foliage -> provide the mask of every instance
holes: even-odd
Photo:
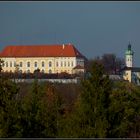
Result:
[[[11,81],[7,79],[1,78],[0,81],[0,137],[12,137],[14,133],[14,136],[16,136],[18,132],[18,129],[16,125],[16,122],[18,118],[18,109],[17,111],[18,106],[18,102],[17,100],[19,88],[16,85],[16,84]]]
[[[16,84],[9,80],[4,79],[0,79],[0,109],[0,137],[52,137],[56,137],[58,132],[57,126],[58,124],[59,111],[61,104],[61,97],[58,96],[55,91],[53,85],[43,83],[39,84],[37,80],[35,80],[31,89],[30,93],[21,98],[18,96],[19,92],[19,89]]]
[[[110,111],[109,118],[110,126],[109,136],[112,137],[132,137],[132,136],[132,133],[134,134],[135,132],[135,136],[133,136],[134,137],[136,137],[140,128],[140,92],[140,88],[136,86],[126,82],[117,82],[117,86],[116,84],[115,87],[118,87],[113,90],[111,97],[111,104],[109,108],[109,113]],[[134,129],[136,125],[137,123],[137,132],[135,131],[134,133]]]
[[[91,63],[93,63],[91,69],[91,75],[82,81],[80,85],[75,86],[72,84],[64,85],[60,84],[42,83],[36,79],[33,84],[24,84],[19,89],[19,85],[6,78],[5,79],[1,73],[0,78],[0,137],[3,138],[32,138],[54,138],[58,137],[63,138],[86,138],[106,138],[115,137],[117,138],[140,137],[140,87],[131,83],[120,81],[112,83],[107,75],[105,75],[106,71],[104,68],[99,58]],[[0,60],[0,67],[2,72],[3,61]],[[31,89],[26,89],[28,85]]]
[[[95,61],[98,63],[102,64],[104,67],[104,72],[108,74],[118,74],[120,70],[124,65],[124,59],[121,58],[116,56],[115,54],[105,54],[101,57],[97,57],[93,59],[90,59],[88,62],[87,67],[87,71],[89,71],[89,73],[92,69],[92,63]]]
[[[87,79],[83,81],[81,87],[82,87],[82,91],[79,97],[75,107],[75,110],[71,116],[71,118],[66,119],[68,124],[64,130],[65,134],[67,131],[68,135],[66,136],[77,137],[105,137],[107,136],[108,122],[108,116],[109,98],[110,93],[111,89],[111,84],[109,80],[108,76],[103,77],[103,66],[100,64],[96,62],[94,62],[92,67],[91,76]]]
[[[46,84],[39,85],[38,81],[36,80],[33,85],[33,87],[30,94],[26,96],[25,97],[22,104],[23,104],[22,107],[22,124],[21,124],[23,128],[23,136],[21,137],[56,137],[57,135],[57,127],[58,111],[61,104],[61,99],[56,94],[55,96],[54,88],[53,86]]]

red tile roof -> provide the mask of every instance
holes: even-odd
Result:
[[[85,57],[73,46],[75,45],[70,44],[66,44],[64,45],[36,45],[20,46],[8,46],[3,49],[3,51],[1,51],[0,56],[1,57]]]

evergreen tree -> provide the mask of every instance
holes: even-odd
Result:
[[[108,77],[104,75],[104,71],[103,67],[100,63],[94,62],[93,62],[91,74],[91,76],[86,79],[82,82],[82,91],[79,97],[75,107],[76,109],[71,117],[72,118],[67,119],[67,123],[69,119],[69,122],[64,131],[64,132],[68,134],[68,136],[77,137],[107,137],[108,135],[108,130],[109,126],[108,119],[108,110],[110,102],[109,98],[111,91],[111,83]]]
[[[54,90],[54,87],[49,84],[38,83],[37,79],[36,81],[35,79],[31,93],[25,97],[23,102],[22,109],[22,114],[21,125],[23,128],[22,137],[39,137],[37,138],[46,137],[57,137],[57,133],[58,129],[57,130],[58,113],[59,105],[62,104],[58,102],[60,101]]]
[[[132,137],[137,137],[138,134],[140,129],[140,90],[137,86],[130,83],[124,82],[117,82],[114,87],[115,87],[112,93],[111,98],[111,103],[109,109],[109,120],[110,124],[109,137],[113,137],[122,138],[127,137],[125,138]],[[134,129],[138,128],[137,129],[137,130]]]
[[[17,133],[19,132],[18,125],[16,125],[16,122],[18,118],[18,99],[17,101],[19,89],[17,85],[11,81],[2,77],[0,79],[0,137],[13,137],[17,135],[21,135]]]

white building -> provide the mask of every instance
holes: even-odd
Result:
[[[125,63],[126,63],[124,68],[122,69],[123,71],[123,76],[124,80],[128,80],[128,81],[133,83],[140,84],[140,68],[138,67],[134,67],[133,64],[133,59],[134,53],[132,49],[131,48],[131,44],[129,44],[127,49],[125,53]]]
[[[71,74],[78,72],[85,72],[85,62],[86,58],[76,49],[74,45],[70,44],[63,44],[61,45],[39,45],[19,46],[8,46],[3,49],[4,50],[0,52],[0,59],[4,60],[4,64],[3,71],[6,72],[14,72],[18,69],[20,72],[31,73],[38,69],[42,72],[45,73],[60,73],[65,72]],[[80,68],[79,71],[76,69]]]

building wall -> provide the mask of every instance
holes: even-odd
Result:
[[[76,60],[76,64],[82,66],[84,66],[84,59],[80,58],[77,58]]]
[[[78,61],[80,60],[80,64],[83,65],[84,65],[84,59],[80,59],[79,59],[75,57],[27,57],[25,58],[21,57],[19,58],[2,58],[3,61],[4,59],[4,65],[3,70],[9,72],[14,72],[16,69],[16,65],[18,65],[19,70],[22,70],[22,72],[29,72],[29,70],[32,74],[37,68],[39,68],[41,72],[43,69],[45,73],[57,73],[66,72],[71,74],[72,73],[72,69],[76,66]],[[30,67],[27,66],[28,61],[30,63]],[[35,62],[37,62],[37,67],[35,67]],[[44,62],[44,67],[42,66],[42,62]],[[22,67],[20,67],[20,63],[22,63]],[[51,66],[49,66],[49,63],[51,63]],[[7,65],[8,62],[8,67]]]
[[[126,55],[126,59],[125,57],[126,60],[125,60],[127,68],[128,67],[133,67],[133,55]]]
[[[132,79],[132,74],[131,70],[127,70],[125,71],[123,76],[124,80],[128,80],[130,83]]]

